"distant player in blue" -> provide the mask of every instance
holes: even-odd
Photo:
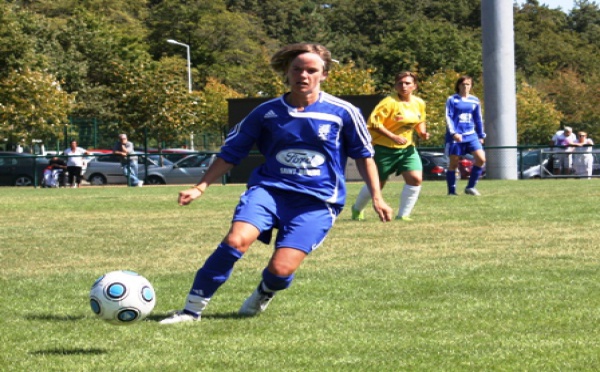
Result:
[[[330,52],[319,44],[299,43],[284,47],[271,58],[271,67],[282,74],[291,91],[257,107],[231,130],[217,158],[197,185],[179,193],[179,205],[187,205],[205,193],[209,185],[217,181],[243,159],[255,145],[265,157],[265,163],[255,169],[249,180],[247,189],[235,210],[230,229],[225,238],[197,272],[183,309],[162,320],[161,325],[200,320],[201,314],[216,291],[229,277],[235,264],[256,240],[269,244],[273,229],[277,229],[274,252],[267,266],[263,271],[260,284],[239,310],[240,315],[255,315],[265,310],[276,293],[290,286],[295,272],[307,255],[321,245],[343,207],[346,196],[344,175],[347,157],[355,158],[357,166],[371,193],[373,206],[382,221],[391,221],[392,211],[382,198],[369,132],[359,110],[347,102],[320,91],[320,83],[326,78],[332,62]]]
[[[484,132],[480,101],[477,97],[469,94],[474,82],[470,76],[461,76],[457,81],[455,87],[456,94],[449,97],[446,103],[446,119],[447,127],[445,139],[445,153],[451,158],[446,177],[449,195],[456,195],[456,171],[461,157],[469,153],[473,155],[475,160],[465,192],[467,195],[480,196],[479,192],[475,187],[482,173],[486,159],[482,144],[486,136]]]

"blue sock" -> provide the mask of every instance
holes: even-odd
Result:
[[[192,287],[188,293],[210,299],[217,290],[229,277],[233,269],[234,264],[243,256],[243,253],[222,242],[218,247],[205,262],[203,266],[197,271]]]
[[[475,165],[473,165],[469,179],[468,183],[467,188],[474,188],[476,185],[482,173],[482,168]]]
[[[261,284],[264,285],[261,289],[264,290],[277,291],[285,289],[289,287],[294,277],[294,273],[288,276],[280,276],[270,273],[266,267],[262,274],[263,279]]]
[[[450,170],[448,169],[446,173],[446,179],[448,191],[449,194],[455,194],[456,192],[456,171]]]

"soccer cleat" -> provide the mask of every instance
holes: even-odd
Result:
[[[354,206],[351,207],[352,215],[352,220],[363,221],[365,220],[364,211],[363,209],[362,211],[356,210],[355,211]]]
[[[266,292],[261,289],[262,282],[257,289],[245,300],[238,312],[240,316],[241,315],[248,316],[253,316],[265,311],[275,294],[274,292]]]
[[[413,219],[408,216],[396,216],[395,220],[408,221],[413,221]]]
[[[184,311],[186,310],[180,310],[182,311],[177,311],[172,314],[168,317],[159,322],[159,324],[166,325],[175,324],[177,323],[188,322],[200,321],[201,317],[199,316],[201,315],[195,316],[187,312]]]
[[[465,190],[465,194],[475,196],[481,196],[481,194],[474,188],[466,188]]]

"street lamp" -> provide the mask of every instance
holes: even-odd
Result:
[[[188,80],[188,85],[189,91],[191,94],[192,90],[192,86],[191,69],[190,50],[190,46],[172,39],[167,39],[166,41],[171,44],[182,46],[186,48],[187,52],[187,60]]]

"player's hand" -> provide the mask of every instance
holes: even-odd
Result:
[[[391,207],[383,200],[373,200],[373,207],[375,211],[379,217],[382,222],[388,222],[392,220],[393,215],[393,211]]]
[[[189,204],[196,199],[202,195],[202,192],[196,188],[190,188],[179,193],[178,202],[179,206],[184,206]]]
[[[396,136],[396,140],[395,142],[400,145],[403,145],[407,143],[407,139],[401,136]]]
[[[456,132],[453,136],[454,141],[458,143],[462,142],[462,135],[461,135],[457,133]]]

